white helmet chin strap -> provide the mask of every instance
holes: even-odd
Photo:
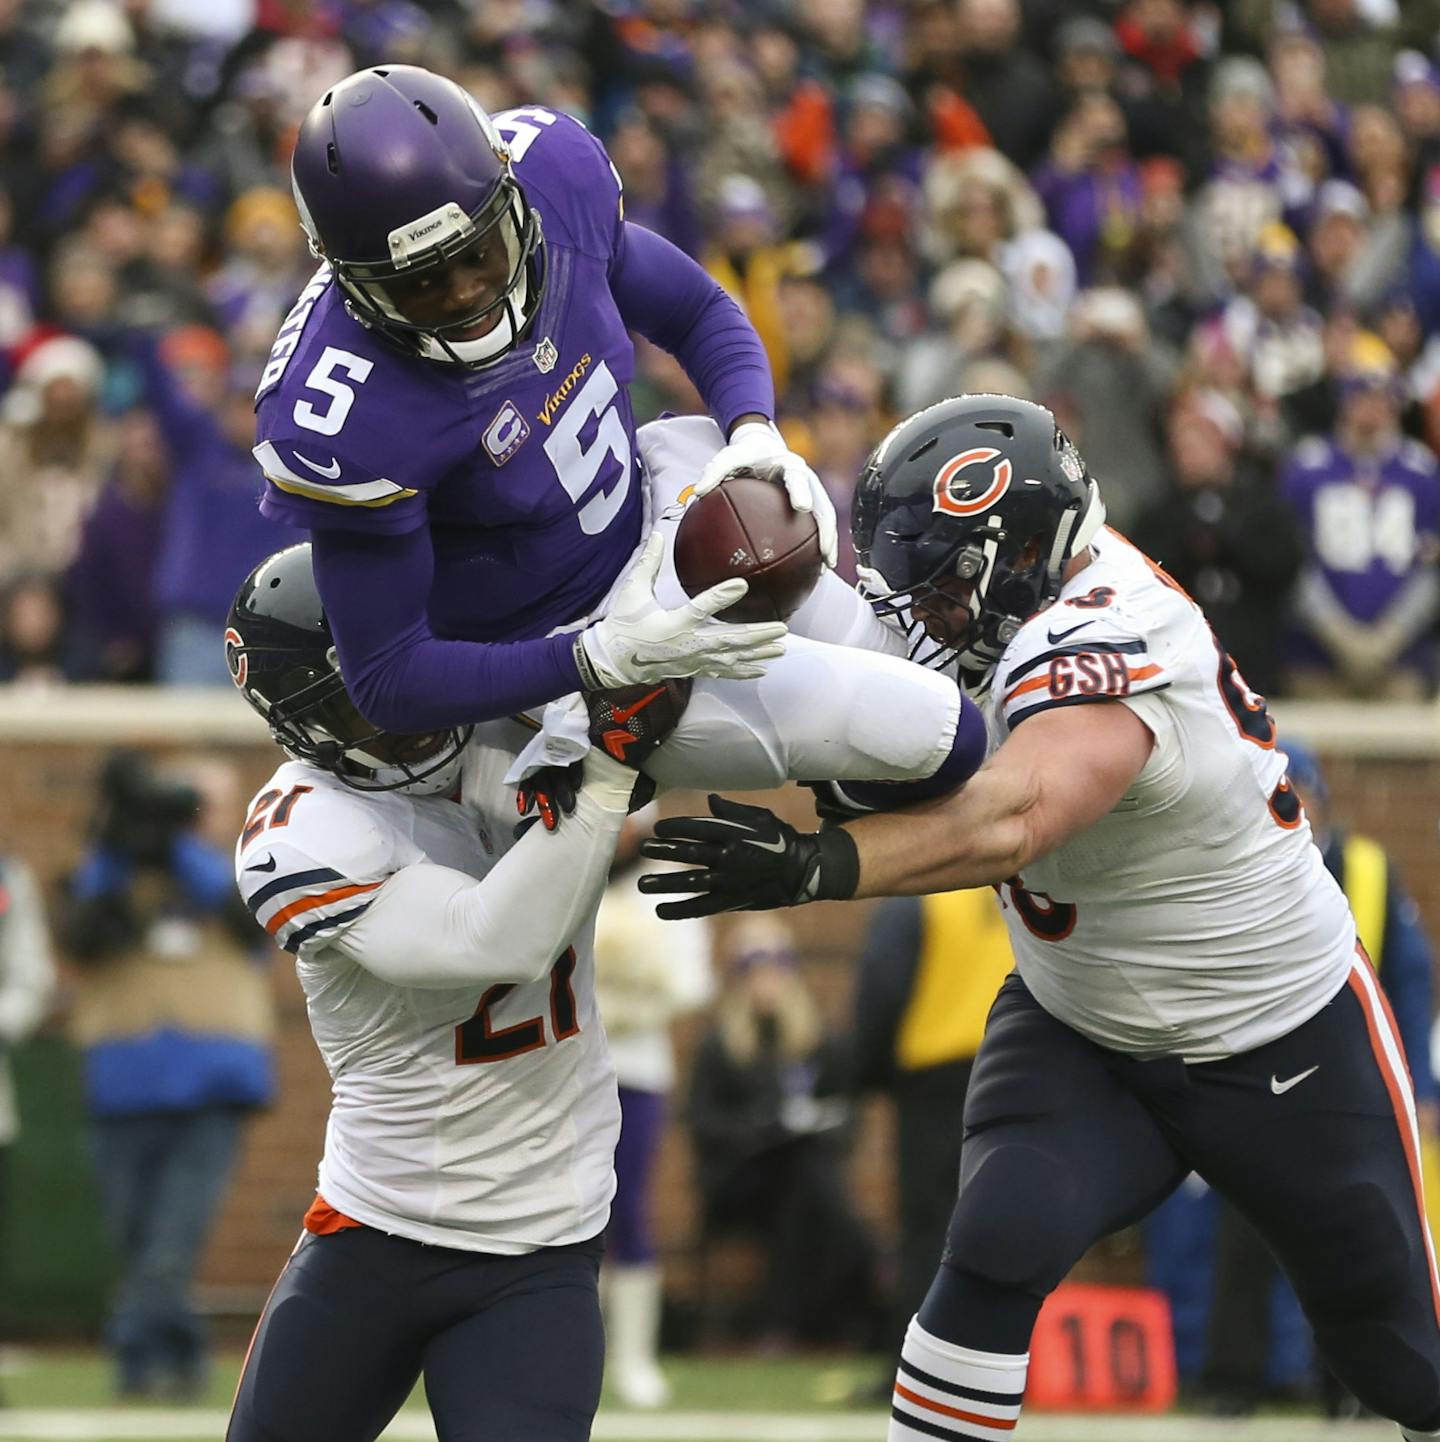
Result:
[[[436,336],[424,335],[421,339],[421,352],[425,357],[442,362],[470,364],[481,363],[494,359],[510,350],[530,317],[529,272],[527,268],[521,270],[517,283],[507,297],[496,324],[489,332],[472,340],[446,339],[443,344]],[[503,222],[499,237],[513,265],[517,262],[523,221],[523,207],[517,193],[512,199],[508,211],[508,227]]]
[[[434,335],[424,335],[421,341],[421,352],[425,357],[441,362],[473,364],[493,359],[512,348],[517,336],[517,324],[523,328],[529,301],[529,276],[523,274],[506,306],[502,308],[499,319],[491,331],[473,340],[447,339],[443,345]]]

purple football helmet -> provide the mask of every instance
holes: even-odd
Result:
[[[486,365],[513,349],[539,306],[544,276],[540,223],[511,171],[510,159],[488,116],[460,85],[417,66],[378,66],[349,76],[315,103],[301,126],[291,164],[294,194],[312,251],[330,264],[355,318],[422,356],[459,364]]]

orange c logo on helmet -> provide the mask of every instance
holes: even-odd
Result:
[[[946,461],[937,472],[934,485],[934,510],[945,514],[966,517],[983,512],[996,502],[1008,489],[1013,476],[1012,463],[993,448],[979,447],[962,452]],[[961,485],[959,497],[954,493],[957,478],[965,468],[999,458],[999,464],[993,467],[989,480],[978,493],[972,485]]]
[[[223,636],[226,661],[234,683],[239,687],[243,687],[248,679],[248,657],[245,653],[243,639],[233,627],[228,627]]]

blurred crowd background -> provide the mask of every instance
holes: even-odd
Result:
[[[843,511],[865,454],[895,417],[962,389],[1011,391],[1052,405],[1101,479],[1114,523],[1164,562],[1205,606],[1252,687],[1274,694],[1422,697],[1435,687],[1440,416],[1440,0],[888,0],[430,0],[76,0],[66,5],[0,0],[0,678],[223,684],[216,633],[235,585],[259,557],[291,537],[256,514],[250,399],[272,337],[311,269],[288,190],[288,154],[299,119],[330,83],[372,62],[418,62],[457,77],[490,110],[541,103],[578,115],[604,139],[626,184],[627,214],[695,256],[744,305],[768,346],[785,432],[823,476]],[[636,397],[639,419],[699,404],[673,361],[646,347]]]
[[[289,191],[288,156],[299,120],[328,86],[363,64],[415,62],[454,76],[491,111],[540,104],[580,116],[608,145],[625,185],[627,215],[693,255],[746,308],[769,352],[786,437],[815,464],[844,517],[862,460],[896,418],[960,390],[1008,391],[1052,406],[1100,479],[1113,521],[1199,598],[1252,688],[1267,695],[1412,700],[1434,696],[1440,647],[1440,0],[607,0],[0,0],[0,681],[31,690],[77,682],[229,686],[218,639],[234,588],[263,555],[299,537],[259,516],[251,399],[273,337],[312,270]],[[634,910],[632,855],[625,856],[602,931],[602,984],[627,1107],[608,1293],[614,1386],[638,1406],[662,1401],[660,1248],[646,1218],[666,1108],[692,1140],[700,1310],[688,1339],[745,1335],[768,1346],[892,1347],[929,1276],[953,1193],[961,1104],[990,996],[1011,961],[990,892],[891,904],[870,916],[855,976],[816,1002],[799,961],[815,938],[750,930],[692,942],[684,975]],[[198,761],[177,785],[128,759],[105,768],[85,847],[34,800],[0,854],[0,1048],[21,1043],[57,1004],[42,893],[74,862],[48,913],[70,966],[61,986],[102,1171],[118,1276],[106,1330],[122,1392],[191,1394],[204,1383],[205,1343],[187,1292],[206,1236],[193,1196],[199,1171],[222,1193],[247,1114],[278,1096],[292,1132],[300,1087],[277,1086],[271,1064],[311,1049],[298,1013],[275,1019],[258,983],[275,959],[233,924],[227,854],[245,785]],[[1315,1385],[1302,1326],[1241,1338],[1221,1310],[1207,1323],[1217,1221],[1172,1212],[1150,1243],[1151,1272],[1175,1301],[1182,1369],[1230,1411]],[[1345,880],[1406,1031],[1430,1142],[1438,1130],[1427,1049],[1431,960],[1414,906],[1372,841],[1326,836],[1327,863]],[[196,1052],[184,1095],[136,1096],[133,1067],[109,1065],[115,1035],[150,1034],[131,1002],[143,993],[173,1030],[177,988],[199,1035],[227,1037],[223,1089]],[[857,1216],[847,1170],[860,1095],[893,1102],[896,1235],[888,1251]],[[678,365],[641,341],[636,418],[700,408]],[[759,1277],[733,1317],[734,1234],[760,1239]],[[182,1144],[190,1160],[166,1205],[153,1156]],[[205,962],[224,983],[176,987],[176,961]],[[0,1074],[0,1166],[17,1130]],[[52,758],[35,791],[84,787]],[[690,1034],[677,1067],[667,1027],[688,1011]],[[1269,1280],[1224,1233],[1237,1276]],[[860,933],[851,922],[831,959],[853,957]],[[309,1184],[307,1151],[279,1185]],[[254,1196],[282,1175],[248,1173]]]

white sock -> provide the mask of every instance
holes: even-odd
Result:
[[[909,1323],[898,1369],[887,1442],[928,1442],[932,1439],[979,1439],[983,1442],[1004,1442],[1012,1436],[1020,1413],[1028,1366],[1028,1354],[992,1354],[951,1344],[926,1332],[916,1317]]]

